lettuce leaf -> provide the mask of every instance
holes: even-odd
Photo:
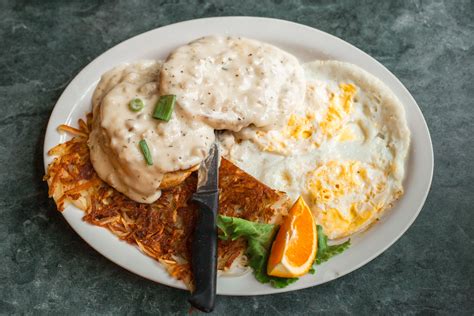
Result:
[[[253,222],[239,218],[219,215],[217,219],[217,225],[220,230],[219,238],[223,240],[235,240],[242,237],[247,240],[247,247],[246,254],[249,260],[249,265],[253,270],[254,275],[257,280],[262,283],[269,283],[276,288],[283,288],[297,281],[299,278],[281,278],[267,275],[267,263],[272,243],[278,230],[278,225]],[[328,238],[324,233],[322,226],[317,225],[318,245],[318,249],[316,257],[312,267],[308,273],[315,274],[315,266],[324,262],[348,249],[350,245],[350,239],[343,243],[336,245],[327,245]]]
[[[246,254],[249,260],[249,265],[253,270],[255,278],[262,283],[269,283],[276,288],[283,288],[297,281],[297,278],[281,278],[267,275],[267,262],[271,247],[273,241],[278,229],[277,225],[252,222],[240,218],[230,217],[219,215],[217,219],[217,225],[220,230],[219,238],[223,240],[235,240],[241,237],[247,239],[247,247]]]
[[[315,270],[315,265],[319,265],[324,262],[328,261],[331,258],[341,253],[350,247],[350,239],[349,239],[343,243],[336,245],[328,245],[327,241],[328,239],[323,230],[322,226],[317,225],[317,229],[318,247],[316,258],[314,262],[313,266],[310,272],[314,274]]]

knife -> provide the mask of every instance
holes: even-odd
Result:
[[[215,306],[216,288],[217,260],[217,231],[216,220],[218,209],[218,199],[219,195],[218,182],[219,163],[220,159],[218,144],[214,142],[207,157],[201,164],[198,171],[198,177],[197,190],[193,195],[191,200],[195,202],[198,206],[198,215],[193,238],[192,247],[192,269],[194,280],[194,290],[188,300],[193,307],[205,312],[211,312]]]

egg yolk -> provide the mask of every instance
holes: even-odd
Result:
[[[337,161],[333,160],[322,164],[308,174],[307,188],[315,211],[317,220],[325,229],[330,236],[334,238],[341,237],[348,235],[355,231],[381,210],[384,208],[384,203],[376,200],[375,196],[387,188],[383,177],[369,177],[369,170],[371,166],[367,164],[352,160],[348,161]]]
[[[353,100],[355,95],[357,91],[356,87],[352,84],[341,83],[339,86],[341,90],[341,94],[331,94],[328,108],[324,117],[319,126],[323,134],[329,138],[335,135],[343,127],[352,111],[353,107]]]
[[[330,96],[326,111],[318,120],[311,109],[304,115],[291,114],[283,130],[273,131],[268,132],[262,131],[257,131],[257,136],[263,141],[261,145],[263,150],[269,152],[277,152],[285,154],[289,154],[289,143],[296,141],[301,141],[310,140],[311,146],[319,147],[324,139],[339,135],[339,141],[348,141],[356,139],[357,137],[350,128],[344,128],[353,109],[353,100],[357,90],[356,86],[350,83],[340,83],[338,92],[329,94]]]
[[[312,121],[313,117],[309,114],[305,116],[299,116],[292,114],[289,119],[287,125],[285,132],[287,136],[297,139],[306,139],[312,136],[314,128],[311,121]]]

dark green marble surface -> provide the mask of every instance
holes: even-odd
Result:
[[[51,110],[64,88],[77,72],[105,50],[130,37],[157,27],[194,18],[225,15],[249,15],[282,18],[315,27],[344,39],[365,51],[381,62],[405,84],[420,105],[431,131],[435,154],[435,169],[432,189],[422,212],[414,224],[400,240],[382,255],[357,271],[322,286],[284,294],[258,297],[219,297],[215,313],[224,315],[357,314],[474,314],[474,87],[474,1],[468,1],[283,1],[73,1],[14,1],[0,0],[0,314],[159,314],[187,315],[186,292],[159,285],[136,276],[108,261],[79,238],[47,197],[47,187],[41,180],[43,173],[42,149],[44,132]]]

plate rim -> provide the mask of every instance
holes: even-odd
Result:
[[[140,37],[144,37],[159,30],[164,31],[189,24],[206,22],[221,23],[231,20],[248,20],[252,20],[256,23],[279,23],[287,27],[297,27],[308,32],[315,32],[322,36],[330,38],[331,40],[355,50],[365,58],[376,64],[401,88],[410,102],[414,104],[418,115],[421,119],[422,127],[426,133],[429,159],[429,176],[427,184],[418,201],[418,205],[410,218],[392,240],[363,260],[340,273],[334,276],[313,284],[301,284],[282,289],[275,289],[269,286],[267,290],[244,292],[235,292],[231,290],[223,291],[218,291],[218,295],[232,295],[236,296],[265,295],[298,290],[323,284],[336,279],[352,272],[367,264],[380,255],[399,240],[402,235],[411,227],[421,211],[429,194],[432,182],[434,169],[434,154],[430,131],[420,107],[409,91],[395,75],[377,60],[354,45],[339,38],[316,28],[283,19],[249,16],[225,16],[223,17],[211,17],[188,20],[162,26],[133,36],[115,45],[96,57],[78,72],[63,91],[54,106],[47,124],[43,148],[43,158],[45,173],[51,158],[47,153],[50,148],[49,140],[57,131],[57,126],[53,126],[54,118],[59,115],[61,104],[65,103],[68,93],[80,83],[82,76],[93,68],[101,59],[112,51],[117,50]],[[78,231],[67,212],[72,208],[78,210],[73,206],[69,206],[61,213],[73,230],[88,244],[95,250],[112,262],[133,273],[160,284],[181,289],[186,289],[181,282],[169,282],[169,280],[156,280],[145,274],[136,271],[118,262],[102,251]],[[68,115],[68,122],[73,112],[73,106]],[[413,145],[411,141],[409,155],[414,155],[411,149]],[[413,133],[410,138],[413,142]],[[97,229],[103,228],[93,226]],[[365,71],[369,70],[362,67]],[[113,236],[119,242],[118,238]]]

